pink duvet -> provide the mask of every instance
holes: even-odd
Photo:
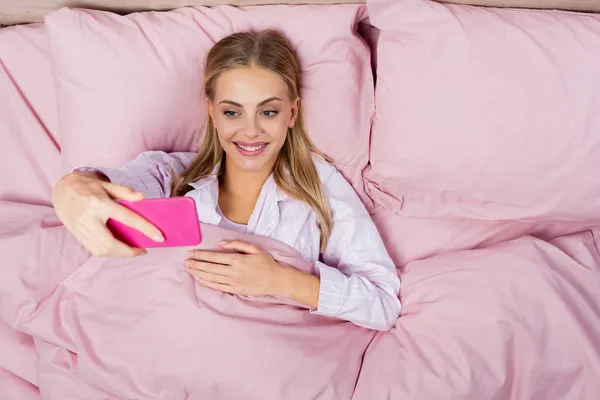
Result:
[[[600,389],[600,257],[591,230],[560,238],[551,243],[528,237],[480,250],[455,252],[409,263],[403,275],[403,314],[393,331],[376,335],[352,324],[314,315],[282,298],[249,299],[218,293],[196,284],[180,264],[187,248],[151,250],[147,256],[134,259],[93,259],[57,222],[51,208],[4,202],[0,207],[0,317],[12,330],[1,324],[0,334],[22,342],[0,363],[0,368],[13,373],[21,391],[37,385],[44,399],[119,398],[170,399],[403,399],[596,399]],[[258,243],[287,265],[309,271],[313,268],[286,246],[263,237],[248,236],[244,239]],[[237,234],[205,225],[205,249]],[[34,362],[31,351],[40,358]]]
[[[530,237],[524,237],[484,249],[452,252],[409,263],[403,275],[403,314],[395,331],[378,335],[367,351],[355,393],[355,399],[484,400],[595,400],[600,396],[600,255],[593,231],[586,231],[546,242]]]
[[[54,226],[51,208],[28,206],[29,214],[45,220],[46,227],[35,226],[24,231],[13,225],[14,235],[4,235],[0,240],[0,316],[12,327],[33,337],[39,358],[37,366],[37,383],[44,399],[125,398],[162,399],[350,399],[359,372],[363,353],[374,336],[373,332],[346,322],[315,315],[283,299],[267,298],[242,298],[213,291],[195,283],[182,264],[188,248],[150,250],[148,256],[132,259],[111,259],[91,258],[62,226]],[[314,267],[286,246],[263,237],[254,236],[244,238],[265,248],[278,260],[308,273]],[[202,248],[214,248],[217,242],[239,235],[205,224]],[[0,220],[7,221],[23,211],[23,205],[3,203],[1,207]]]

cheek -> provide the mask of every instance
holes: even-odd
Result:
[[[262,123],[262,127],[265,132],[274,140],[279,141],[283,141],[287,135],[288,127],[288,122],[289,120],[285,117],[278,117],[280,118],[267,119]]]
[[[228,118],[224,116],[218,116],[213,119],[213,122],[218,134],[220,140],[226,140],[230,138],[236,134],[242,127],[240,120],[236,120]]]

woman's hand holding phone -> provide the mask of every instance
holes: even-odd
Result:
[[[156,242],[162,242],[164,239],[159,229],[135,212],[117,203],[117,200],[138,201],[144,198],[144,194],[135,192],[131,188],[110,183],[97,174],[86,172],[73,172],[66,175],[58,181],[54,188],[52,201],[58,217],[69,231],[95,256],[106,257],[132,257],[142,255],[146,253],[145,249],[134,248],[116,239],[106,225],[108,219],[113,219],[141,232]]]

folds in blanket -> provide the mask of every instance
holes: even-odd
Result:
[[[361,400],[392,398],[479,400],[483,399],[536,400],[556,399],[567,400],[596,400],[600,390],[600,257],[592,234],[588,231],[546,242],[528,237],[482,249],[443,254],[424,260],[408,263],[403,278],[403,313],[397,329],[387,334],[378,335],[367,351],[354,399]]]
[[[15,330],[0,319],[0,398],[5,399],[32,400],[37,400],[41,399],[37,385],[37,380],[36,365],[38,361],[38,357],[31,336]]]
[[[64,172],[56,134],[56,101],[54,97],[54,83],[46,50],[46,38],[41,27],[12,27],[1,30],[0,36],[0,148],[3,152],[0,161],[0,200],[20,201],[35,204],[51,204],[52,186]],[[45,48],[35,49],[38,45]]]
[[[182,264],[189,248],[151,249],[146,256],[128,259],[88,258],[86,252],[60,227],[36,228],[0,240],[0,251],[3,255],[1,292],[1,315],[20,330],[33,336],[40,359],[38,365],[38,384],[45,399],[96,398],[100,393],[121,398],[134,398],[295,399],[315,398],[330,399],[350,398],[359,372],[363,354],[375,333],[346,322],[312,314],[306,309],[280,299],[243,298],[211,290],[196,283]],[[240,239],[259,244],[279,261],[308,272],[314,267],[287,245],[259,236],[244,236],[205,224],[203,248],[216,248],[216,243],[223,240]]]
[[[37,387],[19,377],[7,370],[0,368],[0,394],[6,399],[31,400],[41,400],[42,398]]]
[[[26,332],[24,325],[30,321],[38,314],[43,303],[54,294],[58,286],[85,261],[90,255],[60,223],[51,207],[28,205],[18,203],[0,202],[0,317],[14,328]]]

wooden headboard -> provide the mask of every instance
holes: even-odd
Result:
[[[64,7],[73,7],[106,10],[122,13],[127,13],[146,10],[167,10],[185,6],[212,6],[220,4],[227,4],[238,6],[273,4],[324,4],[347,3],[364,3],[365,0],[235,0],[0,0],[0,24],[7,25],[22,23],[38,22],[42,21],[45,15],[57,9]],[[600,12],[600,0],[439,0],[443,2],[498,7],[537,8],[560,9],[578,11]]]

